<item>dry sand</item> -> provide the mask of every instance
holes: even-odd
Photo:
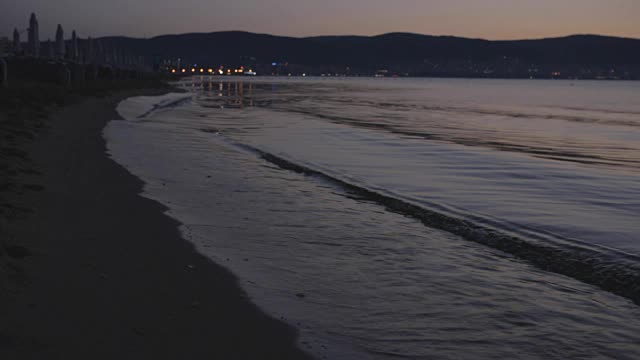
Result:
[[[165,207],[140,195],[143,183],[107,157],[101,132],[107,121],[118,118],[114,105],[130,93],[88,99],[55,112],[48,120],[47,130],[28,146],[33,170],[21,173],[19,182],[31,188],[15,201],[25,212],[6,223],[3,241],[6,249],[0,256],[0,292],[0,359],[301,359],[309,357],[295,346],[296,334],[290,327],[267,316],[249,301],[231,273],[196,252],[191,244],[181,238],[177,222],[164,215]]]

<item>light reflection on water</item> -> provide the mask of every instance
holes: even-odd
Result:
[[[112,156],[147,182],[146,194],[170,206],[170,214],[184,223],[184,233],[204,253],[235,271],[254,300],[274,316],[282,317],[302,330],[303,347],[328,358],[391,358],[398,356],[421,358],[638,358],[640,354],[640,308],[621,298],[569,278],[541,271],[508,255],[425,226],[412,219],[391,212],[319,178],[305,176],[280,169],[231,144],[228,139],[266,146],[272,151],[291,151],[292,147],[275,147],[296,139],[274,135],[293,122],[281,123],[275,117],[297,112],[307,100],[290,100],[299,96],[315,97],[321,103],[324,94],[336,94],[335,85],[318,85],[316,90],[259,82],[249,88],[247,84],[204,82],[194,104],[161,110],[140,121],[112,122],[106,132]],[[588,179],[603,166],[616,169],[632,165],[579,165],[572,169],[576,179]],[[297,153],[306,156],[323,147],[307,139],[294,149],[311,148]],[[353,139],[353,132],[333,132],[335,147]],[[300,124],[283,135],[292,136],[304,135],[304,124]],[[327,140],[327,129],[313,125],[319,140]],[[326,105],[326,112],[339,112],[342,105]],[[376,145],[397,146],[397,142],[380,142]],[[632,206],[620,197],[621,205]],[[489,157],[495,148],[487,146]],[[338,84],[341,89],[354,84]]]

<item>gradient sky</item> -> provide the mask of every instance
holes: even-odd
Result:
[[[56,24],[61,22],[69,35],[71,29],[77,29],[80,36],[125,35],[139,37],[147,37],[161,34],[239,30],[293,36],[328,35],[346,34],[371,35],[397,31],[439,35],[452,35],[478,38],[501,39],[535,38],[589,33],[640,38],[640,0],[374,0],[114,0],[0,0],[0,35],[9,36],[15,27],[26,30],[29,14],[34,10],[39,18],[42,39],[53,38]]]

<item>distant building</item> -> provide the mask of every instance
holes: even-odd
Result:
[[[38,57],[40,50],[39,31],[39,27],[37,19],[34,13],[32,13],[30,19],[28,33],[28,54],[34,57]]]
[[[0,87],[7,87],[7,83],[8,73],[7,64],[4,58],[10,52],[11,48],[11,44],[8,38],[4,37],[0,39]]]
[[[47,57],[51,59],[53,59],[56,57],[55,52],[55,48],[53,43],[50,38],[49,40],[48,38],[46,47],[47,51]]]
[[[14,27],[13,38],[13,53],[16,55],[20,54],[21,50],[20,34],[16,27],[15,29]]]
[[[69,56],[70,60],[77,61],[79,57],[79,52],[77,35],[75,30],[72,31],[71,46],[71,50]]]
[[[101,64],[105,62],[104,53],[104,51],[101,40],[96,40],[95,42],[94,61],[96,63]]]
[[[94,57],[95,59],[94,51],[94,47],[93,40],[90,36],[87,41],[86,48],[85,58],[85,62],[90,64],[94,63]]]
[[[11,44],[8,38],[4,37],[0,38],[0,57],[8,55],[11,51]]]
[[[66,52],[66,50],[64,38],[64,32],[62,27],[59,23],[57,27],[56,35],[55,54],[57,59],[64,59]]]

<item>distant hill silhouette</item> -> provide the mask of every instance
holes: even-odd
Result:
[[[223,32],[168,35],[145,39],[118,37],[102,38],[104,42],[120,47],[134,50],[139,54],[164,59],[183,59],[183,63],[209,64],[213,66],[222,65],[252,64],[267,70],[272,62],[288,64],[295,70],[371,73],[384,68],[397,73],[409,73],[414,75],[507,76],[519,77],[538,73],[542,75],[556,71],[575,76],[625,76],[632,78],[640,74],[640,39],[621,38],[592,35],[577,35],[565,37],[530,40],[494,41],[446,36],[433,36],[408,33],[392,33],[376,36],[324,36],[300,38],[287,37],[236,31]]]

